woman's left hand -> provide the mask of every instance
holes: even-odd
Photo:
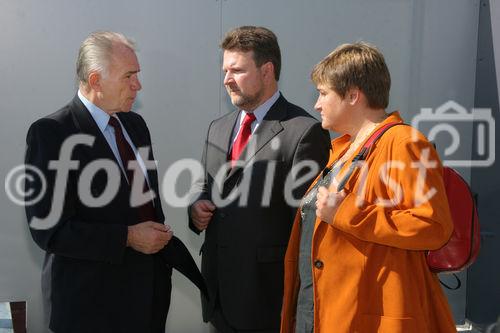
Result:
[[[339,192],[336,191],[337,186],[333,183],[328,190],[326,187],[319,187],[317,195],[316,208],[316,216],[321,219],[321,220],[330,224],[333,222],[333,218],[338,208],[344,199],[346,195],[345,191],[343,190]]]

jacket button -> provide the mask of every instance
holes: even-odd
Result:
[[[323,267],[323,262],[321,260],[317,259],[314,262],[314,266],[318,269],[324,268]]]
[[[225,218],[226,214],[222,212],[219,214],[220,218],[223,218],[221,219]]]

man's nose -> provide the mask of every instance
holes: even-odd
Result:
[[[142,86],[138,77],[136,77],[132,82],[132,90],[137,91],[138,91],[142,89]]]
[[[224,82],[223,80],[224,85],[230,84],[229,83],[234,81],[233,75],[229,72],[226,72],[224,78]]]

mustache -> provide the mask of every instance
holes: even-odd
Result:
[[[241,90],[236,86],[226,85],[226,89],[231,92],[238,92]]]

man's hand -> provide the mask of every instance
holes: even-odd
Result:
[[[198,230],[202,231],[206,229],[213,215],[213,211],[217,208],[210,200],[198,200],[192,205],[191,210],[191,218],[193,221],[193,223]]]
[[[346,195],[344,190],[337,192],[337,188],[338,184],[334,178],[332,183],[328,189],[322,186],[318,188],[318,191],[316,205],[316,216],[321,220],[325,222],[330,224],[333,222],[333,218],[338,208],[344,199]]]
[[[147,221],[128,227],[127,245],[137,251],[146,254],[154,254],[163,248],[173,236],[170,226],[150,221]]]

